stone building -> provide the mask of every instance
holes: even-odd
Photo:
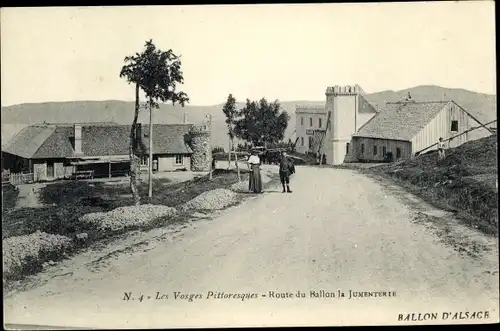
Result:
[[[325,154],[326,164],[340,164],[351,156],[349,148],[351,138],[354,133],[377,113],[376,109],[365,99],[364,92],[359,85],[355,85],[339,86],[337,85],[326,89],[326,102],[324,107],[298,105],[296,108],[296,131],[298,139],[298,151],[304,152]],[[301,147],[302,141],[307,142],[307,146]],[[323,143],[324,148],[320,153],[319,148]],[[328,114],[330,111],[330,118],[328,121]]]

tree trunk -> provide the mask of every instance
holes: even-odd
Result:
[[[235,149],[234,143],[234,139],[232,139],[232,149],[234,153],[235,157],[235,163],[237,172],[238,182],[242,181],[241,180],[239,167],[238,162],[238,158],[237,153]]]
[[[136,84],[136,98],[134,116],[130,134],[130,186],[131,192],[133,196],[135,206],[140,204],[140,197],[138,193],[137,186],[137,170],[138,166],[136,156],[137,139],[141,137],[136,137],[137,130],[136,130],[138,118],[139,108],[139,84]]]
[[[228,153],[228,165],[227,169],[228,171],[230,170],[231,160],[231,151],[232,149],[231,144],[231,140],[230,143]]]
[[[152,103],[152,98],[150,98],[149,103],[150,118],[149,147],[149,175],[148,192],[148,196],[151,200],[152,196],[152,187],[153,157],[153,124]]]

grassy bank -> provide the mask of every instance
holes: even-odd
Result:
[[[41,189],[39,199],[45,207],[35,208],[5,209],[3,215],[2,237],[4,246],[3,255],[11,266],[6,274],[6,267],[4,263],[4,280],[15,280],[40,271],[44,262],[61,260],[83,248],[105,239],[109,239],[133,230],[145,230],[186,221],[194,210],[182,211],[180,206],[204,193],[218,189],[228,189],[238,181],[236,172],[218,169],[214,172],[211,180],[206,175],[186,182],[172,184],[167,179],[154,179],[153,199],[147,199],[148,183],[140,183],[138,188],[142,198],[140,210],[134,210],[128,182],[117,182],[63,181],[51,183]],[[248,174],[243,171],[241,180],[248,181]],[[108,222],[104,225],[102,220],[107,217]],[[8,199],[15,200],[14,194]]]
[[[439,208],[454,212],[468,225],[479,229],[487,234],[498,235],[497,145],[497,136],[493,135],[486,138],[469,142],[453,149],[447,150],[446,158],[442,162],[437,163],[437,155],[435,151],[401,162],[379,165],[372,167],[361,167],[360,171],[379,178],[389,179],[421,197],[428,202]]]
[[[2,186],[2,195],[3,199],[2,204],[2,209],[5,210],[9,210],[15,207],[18,199],[19,194],[19,190],[14,186],[10,184],[7,184]]]

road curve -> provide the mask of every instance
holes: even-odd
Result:
[[[498,242],[474,232],[475,239],[490,250],[476,257],[467,256],[445,241],[430,227],[415,221],[415,211],[396,194],[373,180],[349,170],[299,166],[291,184],[292,194],[282,194],[280,188],[269,189],[263,194],[225,212],[213,220],[200,222],[194,229],[186,229],[178,239],[151,242],[147,249],[136,250],[133,254],[124,253],[109,258],[98,272],[76,264],[66,262],[67,275],[49,279],[45,284],[3,299],[5,323],[56,325],[90,327],[143,328],[235,326],[400,324],[399,314],[415,313],[411,319],[419,319],[418,313],[436,313],[440,318],[426,322],[434,324],[498,322]],[[441,320],[442,313],[488,311],[489,320]],[[247,298],[217,299],[218,292],[247,294]],[[377,292],[377,297],[363,297],[349,298],[351,292]],[[202,296],[198,299],[174,298],[174,292]],[[124,300],[126,292],[135,300]],[[405,321],[417,324],[426,321]],[[306,296],[297,297],[298,290]],[[214,295],[207,299],[210,290]]]

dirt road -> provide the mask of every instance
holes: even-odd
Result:
[[[195,228],[185,230],[175,238],[159,237],[131,253],[125,251],[103,260],[99,268],[88,267],[98,254],[91,253],[66,262],[54,270],[41,275],[48,282],[28,291],[16,293],[5,299],[5,323],[115,327],[143,327],[300,325],[419,324],[415,319],[431,318],[435,312],[437,318],[426,323],[477,323],[498,322],[498,242],[460,226],[449,216],[424,205],[421,201],[394,188],[386,187],[350,170],[306,167],[300,167],[292,181],[293,194],[282,194],[278,187],[223,213],[214,219],[197,223]],[[256,298],[217,299],[217,292],[255,294]],[[442,314],[469,311],[469,319],[453,319],[442,320]],[[350,297],[352,292],[373,292],[382,292],[375,297]],[[185,294],[200,294],[201,299],[176,298],[174,292]],[[490,319],[478,319],[482,314],[471,315],[477,311],[487,311]],[[303,292],[306,298],[297,297],[297,291]],[[399,314],[410,321],[398,321]],[[207,299],[210,290],[215,294]]]

